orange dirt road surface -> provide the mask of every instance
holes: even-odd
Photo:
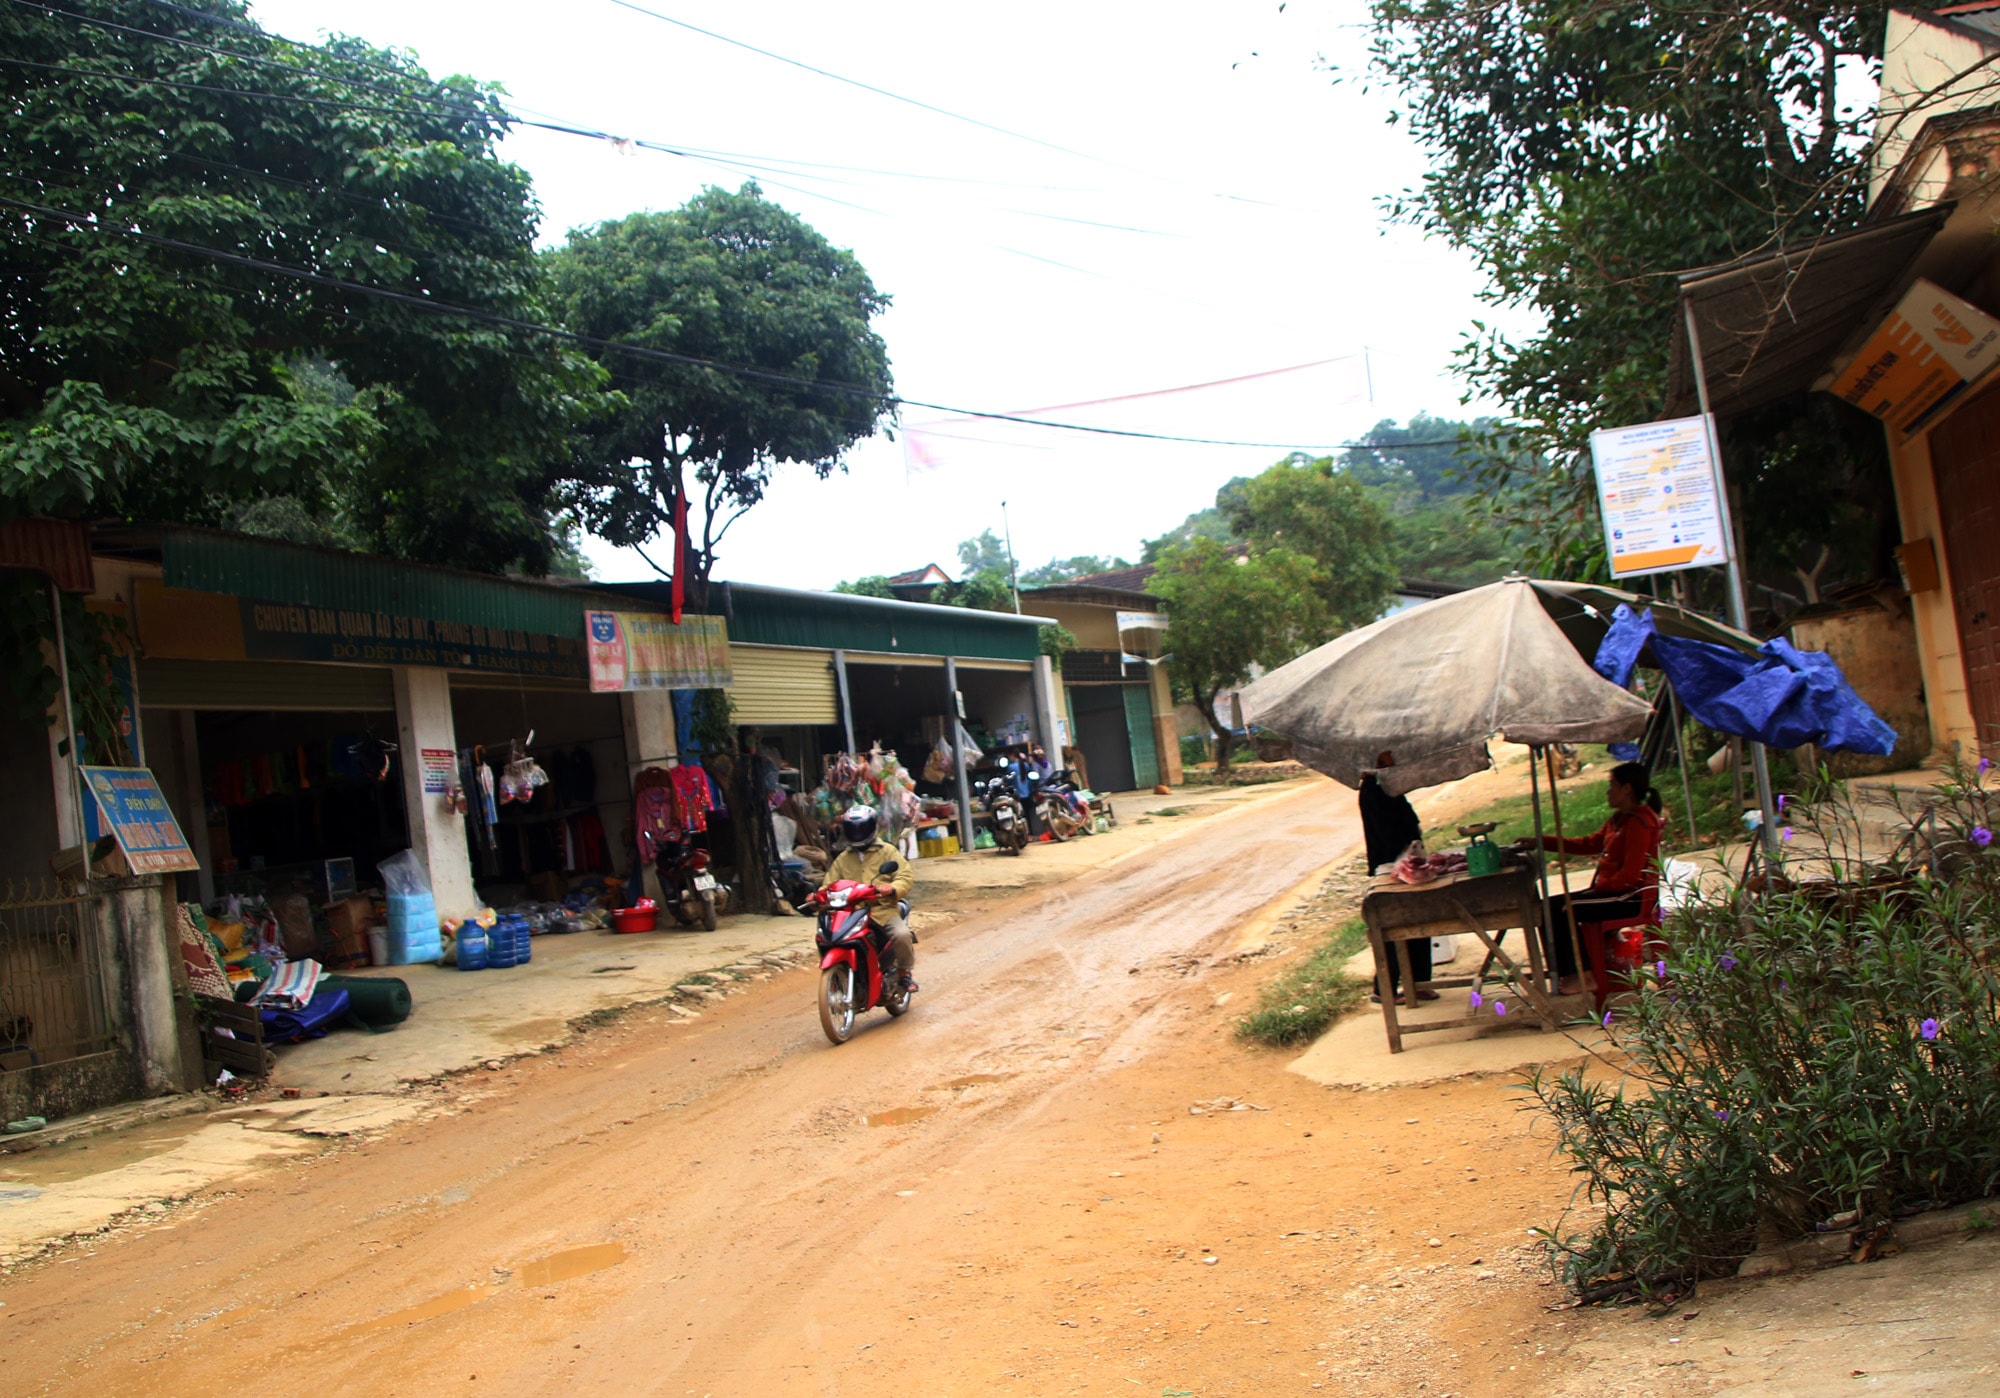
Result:
[[[0,1279],[0,1392],[178,1395],[229,1392],[380,1394],[1180,1394],[1527,1394],[1568,1371],[1524,1228],[1550,1219],[1568,1184],[1502,1079],[1370,1091],[1328,1090],[1284,1070],[1289,1055],[1238,1045],[1230,1031],[1272,963],[1233,954],[1247,918],[1359,843],[1352,793],[1324,783],[1207,818],[1049,892],[1025,895],[923,940],[916,1008],[900,1022],[872,1013],[848,1046],[828,1046],[814,1016],[815,971],[799,967],[682,1023],[663,1009],[637,1012],[565,1049],[457,1078],[442,1111],[366,1143],[277,1166],[194,1208]]]

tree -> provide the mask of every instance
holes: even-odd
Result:
[[[1215,714],[1217,699],[1249,681],[1255,668],[1273,669],[1331,638],[1344,628],[1325,608],[1320,568],[1314,559],[1279,545],[1249,556],[1237,554],[1215,540],[1199,537],[1166,550],[1149,586],[1166,602],[1169,622],[1165,643],[1176,688],[1203,713],[1218,743],[1218,771],[1228,768],[1235,734]]]
[[[736,193],[710,187],[674,212],[636,214],[572,233],[564,247],[544,255],[566,329],[705,362],[666,362],[607,351],[599,357],[624,394],[623,406],[600,421],[589,436],[573,502],[585,524],[612,543],[637,547],[672,528],[677,506],[700,495],[699,533],[690,542],[686,567],[698,599],[728,527],[764,497],[780,464],[805,464],[822,480],[842,465],[842,453],[886,424],[895,406],[886,345],[870,324],[888,305],[858,261],[747,183]]]
[[[1020,574],[1020,583],[1024,586],[1049,586],[1068,582],[1077,578],[1133,566],[1123,558],[1088,555],[1077,555],[1066,559],[1056,559]]]
[[[1331,458],[1311,458],[1297,453],[1217,497],[1236,537],[1246,541],[1254,555],[1283,548],[1316,562],[1314,587],[1325,615],[1338,630],[1368,624],[1384,612],[1398,580],[1386,513],[1358,480],[1336,469]]]
[[[1173,548],[1201,537],[1224,543],[1242,542],[1235,534],[1221,502],[1246,485],[1247,477],[1235,477],[1218,490],[1215,505],[1190,514],[1180,525],[1160,536],[1143,542],[1141,557],[1143,563],[1156,564]]]
[[[887,575],[869,575],[858,579],[839,582],[832,589],[835,593],[886,599],[893,599],[895,595]]]
[[[1403,426],[1388,418],[1378,423],[1340,457],[1341,470],[1366,487],[1388,514],[1399,577],[1471,587],[1495,581],[1514,569],[1520,551],[1508,531],[1486,508],[1467,458],[1499,428],[1492,418],[1468,422],[1439,418],[1420,411]]]
[[[536,212],[527,176],[495,153],[509,122],[494,89],[462,78],[433,81],[410,56],[345,39],[305,46],[257,31],[237,0],[210,0],[201,8],[100,0],[85,13],[13,4],[0,12],[0,128],[0,462],[0,512],[106,516],[269,529],[468,567],[546,571],[559,547],[554,490],[569,462],[572,428],[600,399],[596,369],[557,341],[482,322],[477,314],[542,320],[532,243]],[[390,302],[350,284],[416,297],[418,304]]]
[[[1014,561],[1004,541],[989,528],[975,538],[961,542],[956,550],[964,574],[968,577],[982,572],[995,573],[1004,578],[1010,575],[1014,566]]]
[[[1728,5],[1688,0],[1374,0],[1374,63],[1405,95],[1396,115],[1431,151],[1424,181],[1391,203],[1392,213],[1469,251],[1489,273],[1492,302],[1534,310],[1544,329],[1516,340],[1477,325],[1459,360],[1474,390],[1508,404],[1512,418],[1479,461],[1482,487],[1502,523],[1518,527],[1538,569],[1562,576],[1602,576],[1604,552],[1586,446],[1590,430],[1659,416],[1676,310],[1675,272],[1735,258],[1853,224],[1864,207],[1871,108],[1846,103],[1842,83],[1879,72],[1887,0],[1810,5],[1774,0]],[[1880,495],[1886,470],[1879,428],[1857,412],[1792,404],[1730,423],[1725,443],[1747,520],[1812,500],[1794,466],[1820,452],[1850,460],[1862,476],[1845,507]],[[1746,528],[1752,570],[1788,579],[1796,540]],[[1836,566],[1864,572],[1881,562],[1868,549]]]

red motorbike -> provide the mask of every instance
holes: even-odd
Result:
[[[887,955],[887,938],[868,916],[869,908],[884,899],[873,884],[841,880],[810,895],[806,904],[819,910],[815,942],[822,955],[819,1014],[824,1033],[835,1046],[851,1039],[858,1016],[879,1006],[898,1018],[910,1008],[911,990],[905,985],[888,986],[884,973]],[[897,871],[897,862],[889,861],[880,872],[885,877]]]
[[[716,931],[720,891],[717,880],[710,870],[711,857],[709,851],[698,846],[684,833],[677,837],[663,837],[658,840],[655,862],[666,906],[681,926],[692,926],[698,921],[706,931]]]

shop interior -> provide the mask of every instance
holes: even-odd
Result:
[[[477,795],[468,787],[467,835],[475,887],[483,904],[499,908],[528,899],[555,902],[588,877],[628,876],[633,858],[632,804],[619,696],[582,690],[518,686],[489,687],[454,676],[452,688],[453,727],[461,755],[486,763],[494,784],[493,822],[485,821]],[[534,784],[508,780],[509,767]]]

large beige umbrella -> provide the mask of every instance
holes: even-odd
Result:
[[[1525,745],[1636,740],[1643,732],[1652,708],[1647,702],[1600,677],[1579,649],[1585,629],[1575,623],[1599,616],[1598,603],[1630,595],[1597,588],[1589,606],[1565,590],[1518,576],[1411,608],[1343,636],[1264,676],[1240,692],[1245,720],[1288,738],[1300,760],[1353,788],[1371,771],[1392,796],[1490,768],[1487,744],[1494,737]],[[1561,611],[1576,639],[1550,614]]]

